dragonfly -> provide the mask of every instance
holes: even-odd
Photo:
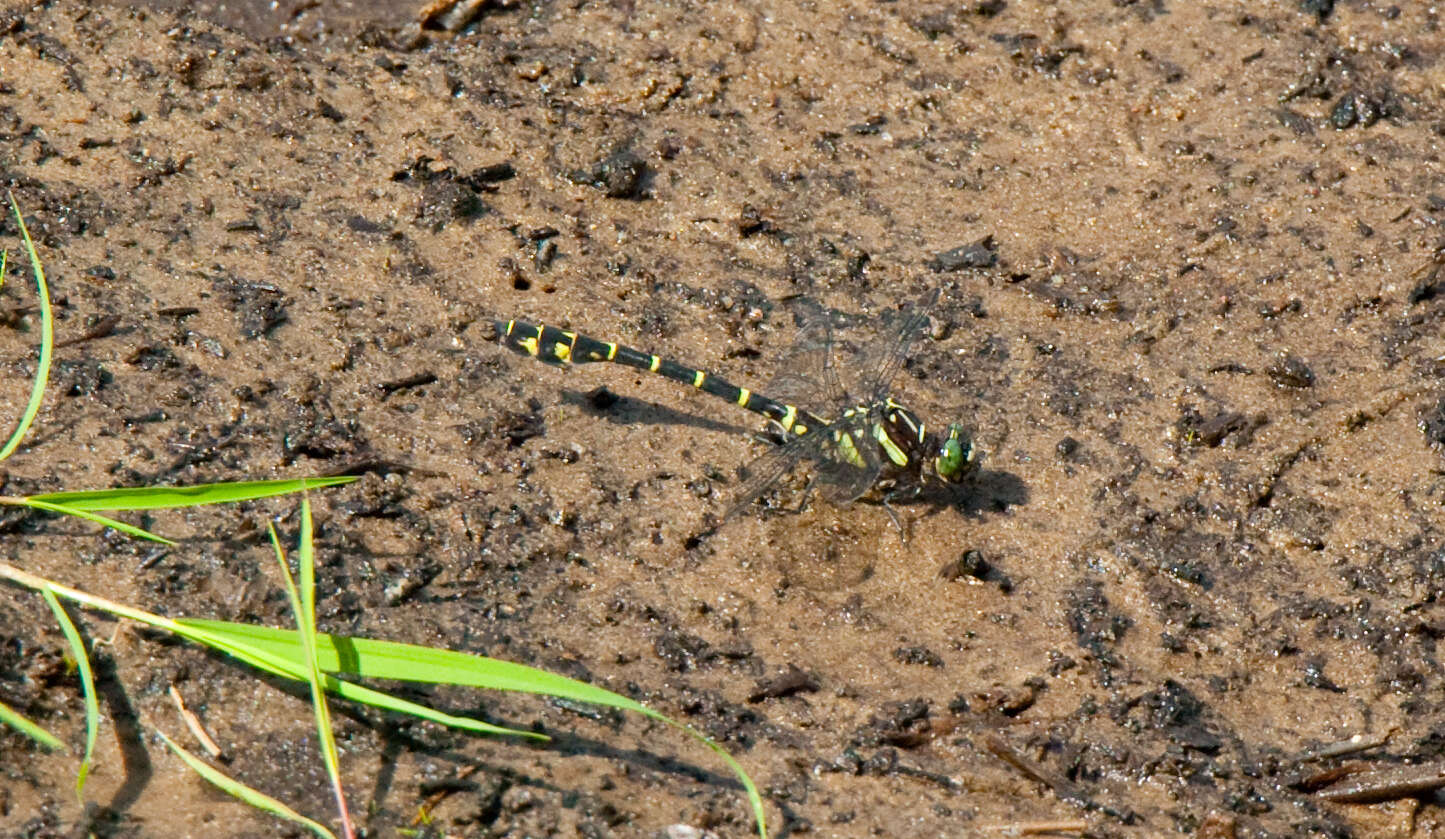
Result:
[[[928,483],[961,484],[979,469],[981,454],[964,424],[953,421],[941,434],[930,429],[916,413],[892,395],[892,384],[924,329],[940,294],[935,290],[902,312],[880,338],[859,350],[848,366],[841,365],[832,315],[817,306],[804,317],[800,335],[765,395],[733,384],[715,374],[646,352],[567,329],[517,320],[493,321],[501,344],[512,350],[556,366],[608,362],[647,371],[685,384],[767,418],[772,447],[739,471],[743,482],[725,520],[745,509],[801,464],[809,464],[815,472],[811,483],[829,503],[845,507],[876,488],[882,491],[884,507],[902,532],[890,502],[919,494]]]

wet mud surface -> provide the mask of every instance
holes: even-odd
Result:
[[[38,432],[4,468],[5,493],[355,472],[364,481],[317,497],[324,629],[469,650],[553,669],[637,698],[719,739],[759,781],[779,836],[993,835],[1008,825],[1059,821],[1094,836],[1445,836],[1436,781],[1445,765],[1441,445],[1445,445],[1445,272],[1436,274],[1444,208],[1441,21],[1427,3],[1100,2],[491,4],[453,34],[359,8],[319,29],[317,6],[227,29],[200,17],[62,0],[0,13],[0,178],[24,209],[50,272],[62,344]],[[651,836],[679,824],[739,837],[751,829],[742,794],[711,755],[655,724],[527,697],[424,690],[441,707],[555,735],[549,748],[472,737],[349,708],[337,715],[350,796],[373,835],[394,835],[440,789],[432,836]],[[850,314],[860,333],[935,288],[942,296],[895,392],[936,428],[961,417],[987,452],[981,475],[961,491],[898,505],[907,543],[878,504],[833,507],[786,491],[726,522],[739,466],[763,451],[756,417],[670,381],[608,364],[553,370],[496,345],[491,318],[541,320],[660,353],[759,389],[779,373],[804,299]],[[331,810],[304,698],[226,661],[87,614],[104,688],[100,759],[83,808],[73,796],[74,757],[42,754],[16,733],[0,734],[0,835],[275,836],[276,824],[206,788],[148,735],[183,728],[166,690],[173,685],[226,751],[229,772],[323,820]],[[271,502],[152,515],[148,523],[182,542],[164,553],[76,522],[7,512],[0,523],[6,562],[160,613],[289,624],[263,524],[294,505]],[[0,700],[80,744],[83,706],[52,617],[36,596],[0,590]],[[13,261],[0,294],[0,402],[19,411],[34,367],[37,317],[23,262]]]

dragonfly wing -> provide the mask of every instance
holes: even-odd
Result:
[[[864,394],[868,394],[872,402],[884,400],[890,393],[892,382],[908,357],[911,346],[921,335],[929,320],[929,313],[939,299],[939,289],[934,289],[914,305],[903,311],[891,334],[891,338],[880,338],[864,359],[860,359],[860,368],[866,376]]]
[[[730,518],[745,509],[790,471],[803,459],[816,456],[815,451],[821,439],[815,434],[794,437],[782,446],[773,447],[744,466],[739,471],[744,482],[724,518]]]
[[[813,301],[803,301],[798,305],[803,311],[799,316],[800,332],[794,343],[782,357],[779,374],[770,382],[765,393],[777,401],[822,412],[835,412],[850,405],[849,396],[839,375],[832,317],[831,313]]]

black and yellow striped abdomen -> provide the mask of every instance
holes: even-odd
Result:
[[[579,364],[593,362],[611,362],[654,373],[691,386],[773,420],[786,432],[800,436],[827,425],[826,421],[794,406],[781,403],[732,384],[713,374],[619,344],[603,341],[560,328],[512,320],[495,323],[500,340],[506,347],[552,364]]]

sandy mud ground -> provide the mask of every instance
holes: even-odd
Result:
[[[999,836],[1006,827],[1052,821],[1097,837],[1443,836],[1445,515],[1445,272],[1436,275],[1445,209],[1445,32],[1428,2],[1035,2],[493,2],[452,33],[395,4],[210,4],[198,15],[62,0],[0,12],[0,179],[23,207],[51,274],[63,346],[38,429],[2,473],[5,493],[353,472],[364,481],[317,497],[324,629],[469,650],[553,669],[642,700],[722,741],[760,783],[778,836]],[[714,757],[665,727],[534,698],[424,690],[441,707],[556,735],[548,749],[469,736],[342,706],[338,719],[348,790],[371,836],[398,836],[435,790],[448,789],[425,836],[654,836],[676,824],[740,838],[752,828],[741,792]],[[942,296],[894,391],[937,428],[960,417],[987,453],[982,473],[962,490],[897,505],[907,543],[878,504],[797,506],[799,478],[726,522],[740,466],[763,451],[757,417],[661,378],[607,364],[556,371],[496,345],[490,319],[525,316],[649,349],[761,390],[784,366],[805,300],[836,309],[864,339],[933,288]],[[150,730],[184,731],[167,691],[173,684],[229,755],[228,771],[324,821],[332,814],[305,696],[197,649],[84,614],[103,680],[101,751],[84,807],[73,796],[74,756],[46,754],[12,731],[0,735],[0,835],[34,837],[276,836],[277,824],[209,789],[155,743]],[[148,516],[182,545],[162,553],[81,522],[9,512],[0,521],[5,562],[157,612],[287,625],[291,619],[263,530],[270,516],[295,533],[291,500]],[[39,597],[0,589],[0,699],[79,745],[82,701],[55,624]],[[23,261],[12,261],[0,299],[0,404],[16,415],[34,371],[37,316]]]

